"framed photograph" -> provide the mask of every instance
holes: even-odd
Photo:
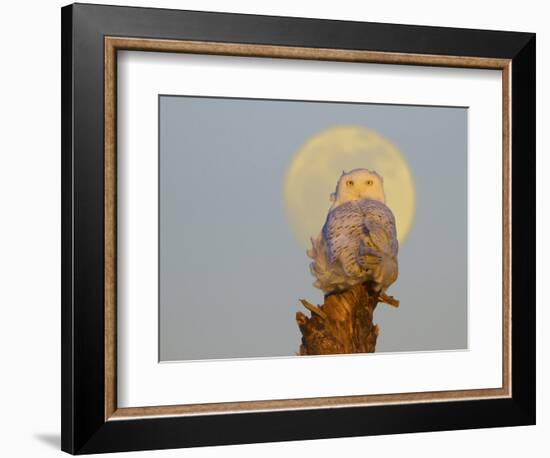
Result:
[[[535,424],[535,34],[524,33],[76,4],[62,10],[62,450],[76,454]]]

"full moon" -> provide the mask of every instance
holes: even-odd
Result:
[[[330,204],[330,194],[335,191],[337,182],[342,172],[358,168],[364,168],[375,171],[383,177],[387,204],[394,214],[396,220],[397,234],[400,245],[404,242],[413,225],[415,212],[415,189],[413,177],[405,158],[396,146],[376,131],[360,126],[339,126],[324,130],[308,139],[296,153],[289,164],[283,187],[284,201],[290,224],[297,239],[306,248],[310,246],[310,238],[318,235],[324,223]]]

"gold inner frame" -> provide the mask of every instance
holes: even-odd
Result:
[[[511,397],[511,154],[511,59],[413,54],[332,49],[169,40],[111,37],[105,37],[104,110],[104,176],[105,180],[104,197],[105,227],[104,231],[105,251],[104,281],[105,295],[105,383],[104,409],[106,421],[157,416],[174,416],[254,412],[261,411],[310,409],[392,404],[467,400]],[[502,188],[503,212],[502,220],[503,240],[502,250],[503,260],[502,270],[503,278],[502,302],[503,312],[502,341],[502,387],[498,388],[371,395],[362,395],[274,400],[118,408],[117,401],[117,326],[116,301],[117,281],[116,277],[117,215],[117,124],[117,50],[124,50],[255,57],[409,65],[438,66],[502,70]]]

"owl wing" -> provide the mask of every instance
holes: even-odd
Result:
[[[398,243],[396,233],[395,219],[390,209],[383,203],[367,199],[359,201],[359,205],[364,213],[364,231],[366,235],[360,244],[358,260],[360,265],[368,274],[368,278],[372,283],[375,290],[385,292],[390,285],[394,283],[398,275],[397,253],[398,249]]]
[[[364,216],[363,223],[363,230],[367,237],[365,242],[368,254],[368,248],[373,248],[382,253],[391,257],[396,257],[398,250],[398,240],[397,240],[395,219],[393,214],[387,206],[381,202],[368,199],[358,200],[358,204]]]
[[[332,264],[339,260],[347,275],[353,276],[360,274],[357,258],[359,251],[361,240],[364,236],[364,215],[361,209],[356,202],[347,202],[330,211],[323,227],[323,236],[326,246],[328,260]]]

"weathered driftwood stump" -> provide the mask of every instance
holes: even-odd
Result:
[[[379,327],[373,323],[374,310],[379,302],[384,302],[397,307],[400,302],[391,297],[373,292],[368,284],[359,284],[346,291],[325,295],[324,305],[316,306],[302,299],[299,301],[312,313],[310,318],[301,312],[297,312],[296,320],[302,334],[302,341],[298,355],[322,355],[333,354],[366,353],[374,352],[379,331]]]

